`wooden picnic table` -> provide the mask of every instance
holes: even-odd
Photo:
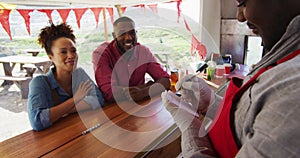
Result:
[[[4,57],[0,57],[0,63],[2,63],[4,71],[4,75],[0,77],[0,79],[5,81],[0,85],[2,86],[11,85],[15,82],[19,88],[20,88],[22,96],[22,98],[27,98],[28,92],[28,86],[29,82],[32,78],[35,71],[38,70],[43,73],[46,73],[50,67],[51,63],[49,59],[50,58],[45,57],[25,56],[6,56]],[[23,67],[26,71],[26,75],[24,76],[14,76],[13,74],[16,64],[24,65],[23,66]]]
[[[48,71],[51,62],[50,62],[49,58],[45,57],[26,56],[6,56],[4,57],[0,57],[0,63],[2,63],[3,64],[4,72],[6,76],[13,76],[12,73],[12,72],[14,69],[16,64],[30,64],[34,66],[35,67],[31,67],[26,70],[27,71],[27,75],[28,77],[32,77],[32,76],[36,69],[37,69],[44,73]]]
[[[36,56],[40,53],[44,51],[44,49],[26,49],[25,51],[33,56]]]

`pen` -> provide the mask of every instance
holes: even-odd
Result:
[[[201,73],[204,69],[208,67],[208,66],[205,62],[204,65],[203,65],[198,69],[197,69],[196,73],[199,72]]]
[[[192,78],[187,79],[187,81],[190,81],[200,73],[209,66],[205,63],[200,67],[200,68],[196,70],[196,74],[191,77]]]
[[[84,135],[96,129],[102,125],[100,124],[96,124],[96,125],[90,128],[89,128],[81,133],[83,134],[81,135]]]
[[[208,67],[207,63],[204,63],[200,68],[196,70],[196,74],[192,76],[188,79],[185,81],[193,81],[191,80],[195,77],[205,69]],[[178,91],[182,88],[180,86],[177,91]]]

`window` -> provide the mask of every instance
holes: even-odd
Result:
[[[244,64],[250,66],[257,63],[262,57],[263,49],[261,37],[255,36],[246,36],[246,51],[244,59]]]

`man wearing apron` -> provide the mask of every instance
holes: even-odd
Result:
[[[181,98],[198,108],[199,113],[206,113],[206,117],[213,116],[213,122],[207,130],[207,134],[203,134],[202,121],[196,117],[192,117],[186,113],[180,113],[181,111],[162,95],[163,102],[174,118],[176,123],[182,132],[182,153],[184,157],[275,157],[299,157],[300,153],[300,109],[299,105],[300,93],[300,30],[300,0],[237,0],[238,4],[238,12],[237,16],[238,20],[242,22],[246,21],[249,28],[262,37],[264,48],[267,52],[263,56],[262,60],[258,62],[244,79],[232,78],[229,84],[225,95],[222,99],[216,95],[210,90],[202,79],[188,76],[179,81],[176,87],[182,89],[184,93]]]

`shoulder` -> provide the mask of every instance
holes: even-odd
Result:
[[[118,56],[118,48],[116,47],[116,43],[114,39],[113,41],[109,42],[106,43],[101,46],[103,48],[98,48],[103,50],[102,51],[100,58],[102,60],[106,60],[114,58],[117,56]]]
[[[101,55],[108,49],[109,49],[110,46],[111,48],[111,45],[113,42],[114,41],[110,42],[105,42],[107,41],[103,42],[93,51],[93,55]]]
[[[139,51],[143,51],[147,53],[151,53],[151,50],[146,46],[139,43],[136,45],[136,47]]]
[[[143,45],[139,44],[135,46],[135,56],[142,59],[146,59],[152,61],[155,59],[155,58],[153,54],[149,48]]]
[[[72,72],[75,73],[85,73],[85,69],[84,71],[83,68],[79,67],[77,68]]]
[[[44,75],[40,75],[35,77],[30,81],[30,85],[28,85],[32,88],[33,87],[44,87],[48,86],[48,84],[46,80],[46,77],[48,77]]]
[[[73,77],[81,77],[81,78],[85,76],[87,76],[87,74],[85,70],[83,68],[79,67],[75,69],[72,74]]]
[[[265,80],[270,80],[277,81],[288,80],[294,78],[299,78],[300,76],[300,55],[297,56],[287,61],[272,68],[261,75]]]
[[[92,54],[92,62],[95,64],[97,64],[99,60],[100,57],[108,46],[109,44],[109,42],[104,42],[100,44],[97,49],[94,50]]]
[[[111,42],[105,42],[107,41],[103,42],[96,48],[96,51],[95,49],[93,53],[97,53],[100,54],[107,48],[110,43]]]
[[[269,109],[273,109],[275,112],[274,107],[280,108],[279,109],[288,107],[290,105],[294,106],[295,103],[299,101],[300,86],[299,82],[300,78],[300,55],[294,58],[276,66],[268,70],[259,76],[256,81],[254,85],[249,89],[251,93],[251,98],[260,106],[266,104]],[[284,111],[282,114],[284,115]]]
[[[36,83],[47,81],[46,80],[45,78],[48,77],[44,75],[40,75],[35,77],[30,81]]]

